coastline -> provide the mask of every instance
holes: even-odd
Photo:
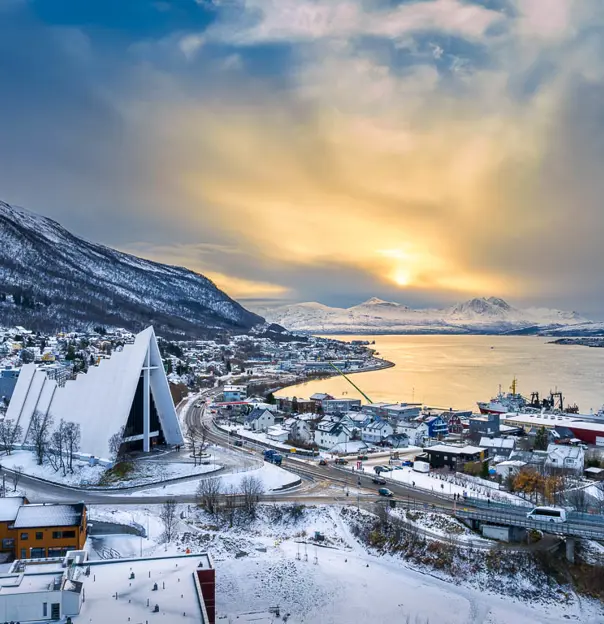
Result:
[[[343,374],[347,376],[362,373],[384,370],[395,367],[395,363],[385,359],[373,358],[375,360],[379,360],[379,364],[375,363],[374,365],[349,371],[342,371]],[[324,375],[309,377],[302,377],[293,383],[289,383],[286,385],[276,387],[272,392],[280,392],[307,382],[324,380],[340,376],[340,374],[334,371],[333,373],[325,373]]]

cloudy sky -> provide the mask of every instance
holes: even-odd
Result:
[[[0,198],[52,217],[81,236],[150,258],[186,266],[207,274],[232,295],[244,300],[315,300],[334,305],[351,305],[374,295],[414,305],[445,304],[478,295],[507,297],[515,303],[554,305],[600,316],[604,306],[604,8],[603,0],[65,0],[0,0]]]

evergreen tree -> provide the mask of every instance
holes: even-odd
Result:
[[[534,450],[546,450],[548,445],[548,433],[543,425],[537,432],[535,437],[534,446]]]

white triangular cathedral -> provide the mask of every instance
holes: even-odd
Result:
[[[110,438],[123,429],[123,443],[133,450],[138,449],[148,453],[153,445],[163,443],[170,445],[183,444],[183,438],[153,328],[149,327],[137,335],[133,344],[126,345],[107,359],[60,387],[33,363],[23,366],[5,417],[21,424],[22,436],[20,443],[26,443],[32,417],[35,412],[51,416],[56,426],[61,419],[79,424],[81,429],[80,453],[94,456],[100,460],[110,462],[114,459],[110,447]]]

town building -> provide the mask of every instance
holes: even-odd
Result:
[[[319,445],[320,447],[329,449],[339,444],[344,444],[350,441],[352,437],[351,431],[346,426],[339,423],[340,422],[326,421],[322,421],[319,423],[315,432],[315,443]]]
[[[448,425],[442,416],[431,416],[423,420],[428,429],[428,437],[433,438],[441,439],[448,435]]]
[[[74,624],[104,624],[108,622],[149,622],[193,624],[215,624],[215,571],[212,559],[208,554],[188,554],[163,557],[89,561],[84,550],[69,551],[64,557],[56,557],[43,560],[16,560],[7,573],[0,574],[0,622],[21,622],[70,621]]]
[[[488,457],[498,457],[503,459],[509,459],[510,456],[515,449],[516,443],[516,438],[504,438],[498,437],[494,438],[488,437],[481,437],[480,441],[478,445],[482,448],[487,449]]]
[[[15,555],[15,531],[13,525],[21,506],[27,504],[27,499],[24,497],[17,496],[15,497],[6,497],[0,498],[0,552]]]
[[[133,343],[125,345],[120,351],[116,350],[110,358],[101,360],[98,366],[91,366],[87,373],[78,375],[76,379],[67,381],[63,387],[32,363],[23,366],[5,417],[22,426],[21,445],[26,443],[34,413],[41,418],[52,418],[56,424],[62,420],[79,424],[81,432],[81,454],[92,456],[109,465],[115,460],[114,435],[121,436],[122,449],[149,452],[153,446],[163,444],[176,445],[184,442],[153,328],[149,327],[137,335]]]
[[[245,401],[247,398],[247,385],[225,385],[223,389],[223,402],[238,401]]]
[[[411,421],[407,423],[399,423],[396,427],[396,433],[400,435],[405,435],[408,439],[410,444],[416,446],[422,446],[429,437],[429,430],[427,424],[415,421]]]
[[[266,432],[271,427],[275,425],[275,416],[271,410],[260,408],[254,408],[250,413],[245,416],[244,425],[249,429],[256,432]]]
[[[82,503],[74,504],[29,504],[21,506],[13,523],[10,528],[14,530],[15,550],[16,555],[22,559],[33,559],[64,556],[67,551],[83,549],[87,536],[86,506]]]
[[[472,439],[477,439],[478,436],[499,436],[500,432],[500,414],[490,414],[482,416],[477,416],[470,418],[469,423],[470,436],[476,436]]]
[[[551,471],[558,471],[566,473],[571,473],[579,475],[583,474],[585,451],[581,446],[561,445],[549,444],[547,450],[547,458],[545,462],[545,468]]]
[[[299,414],[308,413],[314,413],[315,407],[315,402],[309,399],[293,397],[277,397],[277,404],[279,411],[287,413],[295,413]]]
[[[270,440],[276,442],[283,443],[288,440],[290,435],[289,430],[280,425],[275,425],[268,428],[266,432],[266,437]]]
[[[481,462],[485,460],[486,453],[485,449],[478,447],[468,445],[463,447],[443,444],[438,444],[433,446],[425,448],[424,453],[428,456],[431,468],[435,468],[448,467],[453,470],[461,471],[465,463],[472,462]]]
[[[355,409],[360,409],[361,405],[361,401],[358,399],[342,399],[344,398],[336,399],[326,399],[322,401],[323,414],[331,414],[342,413],[342,414]]]
[[[388,437],[393,435],[394,429],[387,420],[377,420],[370,423],[361,431],[361,438],[364,442],[378,444],[385,442]]]
[[[289,431],[289,439],[299,441],[305,443],[310,443],[312,440],[312,431],[308,421],[295,418],[291,418],[284,421],[283,426],[285,428]]]

